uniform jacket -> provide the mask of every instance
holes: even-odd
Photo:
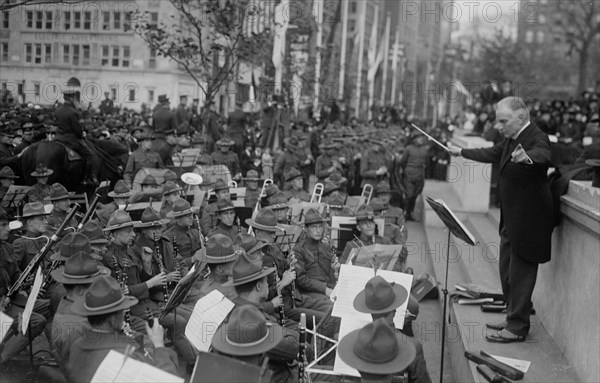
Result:
[[[70,358],[70,352],[72,344],[83,336],[84,328],[89,328],[89,323],[86,318],[75,314],[71,311],[73,300],[65,296],[61,300],[53,319],[53,324],[51,328],[51,336],[56,352],[57,361],[60,366],[65,366]]]
[[[360,175],[363,180],[362,185],[369,183],[374,186],[375,186],[378,181],[386,176],[382,175],[378,176],[376,172],[380,167],[385,166],[389,168],[389,163],[388,159],[383,151],[379,152],[371,151],[366,155],[362,155],[360,162]]]
[[[83,129],[79,122],[80,118],[79,113],[74,104],[69,102],[65,102],[55,110],[55,117],[57,124],[57,136],[72,135],[76,139],[83,139]]]
[[[425,169],[428,157],[429,150],[428,146],[418,146],[411,144],[407,146],[405,151],[400,160],[400,164],[404,169],[404,174],[406,179],[417,180],[425,178]]]
[[[177,245],[179,254],[186,263],[189,268],[192,262],[191,258],[198,249],[200,249],[200,242],[198,230],[195,228],[183,228],[182,226],[175,224],[165,232],[164,236],[171,239],[174,234]]]
[[[315,175],[319,182],[323,183],[326,178],[331,174],[328,170],[333,165],[334,159],[330,156],[324,153],[317,157],[315,164]]]
[[[18,262],[20,268],[25,269],[29,263],[40,251],[48,241],[44,238],[33,239],[23,238],[17,238],[13,243],[14,254],[14,258],[16,262]],[[37,237],[38,235],[28,231],[25,234],[26,237]],[[48,260],[44,260],[42,264],[44,269],[49,262]]]
[[[163,167],[173,166],[172,154],[174,150],[174,146],[170,145],[164,138],[157,138],[152,141],[151,149],[156,152],[159,156],[164,166]]]
[[[217,234],[222,234],[228,237],[233,240],[239,233],[238,227],[235,224],[231,226],[227,226],[221,222],[219,222],[219,223],[215,228],[209,235],[210,236]]]
[[[27,197],[29,202],[43,202],[43,198],[50,196],[51,189],[50,185],[45,185],[37,183],[31,187],[27,193]]]
[[[242,172],[241,170],[238,157],[236,153],[230,151],[224,154],[220,151],[216,151],[211,154],[211,158],[214,164],[220,164],[224,165],[228,168],[230,172],[232,177]]]
[[[554,215],[551,191],[547,179],[547,170],[551,163],[550,143],[547,135],[532,123],[514,140],[505,139],[491,148],[477,149],[462,149],[462,156],[475,161],[499,164],[499,194],[501,202],[501,210],[500,229],[506,228],[513,252],[524,259],[536,263],[544,263],[549,261],[551,257],[551,237],[554,225]],[[511,154],[519,143],[534,164],[511,163]]]
[[[106,225],[109,219],[113,212],[119,209],[118,205],[113,201],[105,205],[100,206],[100,204],[98,204],[99,206],[96,210],[96,214],[100,223],[101,227],[106,227]]]
[[[247,188],[246,190],[245,201],[245,207],[248,207],[255,208],[258,198],[260,194],[260,190],[251,190]]]
[[[299,201],[310,202],[311,195],[310,195],[304,190],[297,190],[291,189],[289,190],[284,192],[288,199],[292,199],[293,198],[299,200]]]
[[[178,126],[176,119],[175,113],[172,112],[168,104],[160,105],[155,108],[153,114],[153,130],[155,134],[160,135],[164,135],[164,133],[170,130],[177,130]]]
[[[0,297],[5,296],[12,285],[16,279],[20,276],[21,272],[20,268],[14,258],[13,249],[10,243],[2,241],[0,244]]]
[[[123,179],[130,187],[133,180],[138,171],[143,168],[152,168],[161,169],[165,167],[159,153],[151,149],[147,150],[140,148],[129,156],[125,170],[123,174]]]
[[[53,209],[51,213],[48,217],[47,231],[51,234],[55,232],[66,217],[67,216],[67,212],[58,211],[57,209]],[[77,228],[78,223],[76,219],[72,218],[69,223],[67,223],[66,227],[70,227]],[[66,234],[64,231],[62,235]]]
[[[302,246],[298,246],[294,249],[297,259],[297,263],[295,267],[297,275],[297,286],[303,292],[315,292],[325,294],[327,287],[334,288],[336,281],[334,271],[331,265],[333,254],[332,248],[320,241],[316,241],[308,237]]]
[[[117,332],[110,334],[97,332],[87,328],[84,332],[83,337],[75,341],[72,346],[70,358],[67,368],[69,372],[68,380],[71,382],[89,382],[110,350],[114,350],[119,352],[124,353],[128,345],[137,345],[136,351],[133,353],[132,358],[154,366],[177,376],[178,372],[178,359],[177,354],[173,350],[162,347],[150,351],[151,359],[144,355],[144,350],[140,349],[135,340],[127,337],[121,332]]]

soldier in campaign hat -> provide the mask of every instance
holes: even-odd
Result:
[[[15,179],[19,178],[10,167],[4,166],[0,171],[0,200],[5,196],[9,189],[14,183]]]
[[[245,187],[246,185],[245,207],[250,207],[254,208],[257,202],[261,191],[259,188],[259,181],[260,181],[258,172],[255,170],[249,170],[246,175],[244,179]]]
[[[42,236],[47,231],[48,217],[49,213],[46,212],[44,205],[40,202],[27,203],[23,208],[22,216],[17,217],[24,223],[25,235],[14,240],[13,244],[15,259],[18,263],[21,269],[25,269],[31,260],[37,255],[47,242],[46,238]],[[49,265],[45,259],[44,266]]]
[[[235,141],[228,136],[224,136],[220,139],[216,143],[219,149],[211,154],[212,161],[216,164],[222,164],[226,166],[229,170],[233,179],[237,181],[241,181],[241,169],[238,155],[234,152],[230,150],[233,145],[235,145]]]
[[[289,186],[285,188],[288,199],[292,199],[293,198],[298,201],[310,202],[311,196],[304,190],[304,186],[303,175],[299,170],[295,168],[291,168],[285,175],[285,182]]]
[[[53,208],[50,215],[48,217],[48,231],[53,232],[56,230],[66,217],[67,213],[71,207],[70,197],[74,195],[75,193],[67,191],[65,187],[59,183],[54,183],[51,187],[50,195],[44,199],[44,202],[48,202],[53,204]],[[67,223],[67,227],[77,227],[77,220],[73,217],[70,222]]]
[[[194,226],[194,212],[188,201],[181,198],[174,202],[172,211],[166,214],[166,218],[171,220],[171,225],[165,234],[170,238],[174,237],[177,244],[179,253],[189,268],[195,260],[191,259],[201,246],[199,228]]]
[[[132,195],[132,192],[130,188],[123,180],[119,180],[115,185],[112,191],[108,193],[108,197],[112,198],[114,200],[106,205],[102,204],[98,204],[96,214],[100,222],[100,225],[104,227],[108,221],[113,212],[119,209],[124,209],[128,203],[129,199]]]
[[[179,199],[182,195],[183,189],[176,183],[172,181],[167,181],[163,184],[162,195],[163,197],[160,212],[161,217],[165,218],[170,211],[172,211],[174,202]]]
[[[215,183],[213,189],[212,189],[216,196],[217,200],[207,205],[204,209],[201,220],[201,224],[203,233],[211,233],[215,228],[217,224],[215,213],[217,209],[217,201],[225,199],[230,199],[230,191],[229,187],[222,179],[218,179]]]
[[[217,209],[214,214],[217,215],[218,223],[213,231],[208,235],[220,234],[224,235],[228,237],[233,240],[241,231],[241,227],[234,225],[236,217],[235,208],[233,202],[227,199],[221,199],[216,202],[217,206],[216,205]]]
[[[42,202],[44,198],[49,196],[51,192],[51,187],[47,184],[49,176],[53,174],[53,169],[48,169],[45,163],[39,163],[36,167],[35,171],[31,173],[31,176],[35,177],[37,183],[29,189],[27,193],[27,197],[29,202]]]
[[[123,175],[123,179],[131,189],[133,180],[138,171],[143,168],[152,168],[161,169],[165,168],[164,164],[158,152],[152,149],[152,137],[150,131],[144,131],[138,138],[141,146],[129,156]]]

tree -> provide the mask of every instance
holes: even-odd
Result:
[[[528,74],[528,66],[523,58],[524,56],[521,51],[521,47],[509,37],[503,35],[502,31],[496,31],[494,38],[485,39],[481,39],[481,46],[479,58],[475,58],[475,64],[478,68],[478,71],[481,75],[483,81],[495,81],[498,85],[506,81],[519,82],[526,79]]]
[[[177,14],[171,17],[171,22],[152,23],[148,12],[136,14],[136,31],[157,54],[177,62],[196,83],[205,95],[205,107],[212,100],[222,86],[235,72],[241,60],[261,66],[266,57],[270,58],[272,40],[268,25],[259,32],[250,32],[249,23],[259,18],[255,18],[261,10],[249,5],[249,0],[169,0]]]
[[[13,9],[22,6],[40,5],[55,4],[65,3],[72,4],[76,4],[81,1],[75,0],[70,1],[52,0],[0,0],[0,11],[5,11]]]
[[[587,82],[587,70],[590,59],[590,49],[595,40],[600,36],[600,2],[593,0],[573,0],[569,1],[554,1],[556,8],[555,17],[556,32],[564,37],[569,46],[569,55],[575,50],[579,55],[579,70],[578,91],[581,92],[586,88]]]

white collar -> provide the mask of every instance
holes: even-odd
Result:
[[[530,121],[528,121],[515,135],[511,137],[512,139],[516,140],[523,131],[530,125]]]

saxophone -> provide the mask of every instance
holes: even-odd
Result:
[[[124,258],[123,261],[123,270],[119,272],[119,266],[115,255],[113,255],[112,258],[113,267],[115,271],[115,275],[118,282],[124,294],[127,286],[128,279],[126,269],[129,265],[128,259]],[[126,309],[124,313],[124,320],[121,328],[123,332],[127,337],[132,338],[136,335],[131,325],[131,318],[130,309]]]
[[[168,274],[164,264],[164,260],[162,255],[160,251],[160,245],[158,236],[156,232],[155,232],[153,237],[155,250],[154,254],[161,273]],[[168,300],[169,296],[168,287],[168,282],[165,280],[162,285],[163,292],[164,298],[164,303],[166,304]]]

